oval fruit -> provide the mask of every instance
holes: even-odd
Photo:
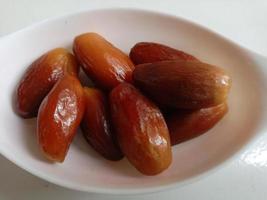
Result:
[[[227,103],[223,103],[221,104],[213,107],[198,109],[200,110],[178,110],[171,114],[166,117],[166,121],[169,129],[171,142],[172,145],[178,144],[180,143],[196,137],[206,132],[216,125],[224,116],[227,113],[228,109]]]
[[[145,92],[148,95],[156,102],[163,106],[185,109],[197,109],[214,106],[223,103],[227,98],[231,84],[231,78],[224,71],[224,70],[215,66],[195,61],[186,61],[176,60],[174,61],[164,61],[155,63],[138,65],[133,72],[133,77],[135,85]]]
[[[92,79],[97,85],[106,90],[110,90],[117,85],[122,82],[132,82],[132,73],[134,66],[129,57],[98,34],[94,33],[86,33],[76,37],[74,41],[74,45],[73,50],[77,58],[83,69],[90,79]]]
[[[57,81],[65,74],[68,73],[76,75],[78,74],[78,66],[75,59],[73,55],[66,50],[62,48],[57,48],[50,51],[45,54],[32,63],[24,75],[19,83],[18,87],[16,91],[16,103],[17,113],[21,116],[25,118],[29,118],[37,116],[38,109],[43,99],[49,92]]]
[[[104,157],[109,160],[119,160],[123,157],[122,153],[117,145],[115,141],[115,136],[112,132],[111,126],[108,113],[108,107],[105,95],[98,89],[84,87],[84,91],[85,107],[85,111],[82,122],[81,127],[84,135],[88,143],[98,152]]]
[[[154,175],[159,173],[166,169],[170,165],[172,158],[168,129],[160,110],[148,99],[144,96],[135,88],[131,84],[123,83],[113,89],[110,95],[110,101],[112,118],[117,135],[118,141],[122,151],[129,161],[134,165],[137,170],[146,175]]]
[[[51,160],[59,162],[63,162],[78,127],[79,127],[84,111],[84,104],[83,89],[79,81],[75,76],[66,74],[63,78],[59,80],[42,102],[39,109],[37,120],[37,132],[39,144],[46,157]]]
[[[176,60],[193,61],[197,61],[199,60],[195,57],[189,54],[177,49],[172,48],[162,44],[150,42],[140,42],[136,44],[132,47],[132,48],[129,55],[131,60],[132,60],[135,65],[147,63],[152,63],[160,61],[172,60]]]

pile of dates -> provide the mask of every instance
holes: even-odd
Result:
[[[52,161],[63,162],[79,126],[88,144],[106,159],[116,161],[122,159],[124,155],[134,167],[145,175],[156,175],[168,168],[172,160],[171,146],[185,141],[202,134],[211,128],[226,114],[228,109],[226,101],[231,85],[231,79],[223,69],[200,61],[195,57],[184,52],[161,44],[146,42],[137,43],[130,51],[129,57],[98,34],[94,33],[86,33],[75,37],[73,45],[74,56],[64,48],[56,48],[44,54],[31,64],[20,81],[16,90],[16,103],[17,113],[24,118],[37,117],[37,135],[40,148],[46,157]],[[93,83],[93,87],[82,86],[79,77],[79,65]]]

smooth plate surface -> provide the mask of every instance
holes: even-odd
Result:
[[[178,186],[184,182],[193,181],[199,175],[209,171],[224,162],[252,139],[264,132],[266,127],[262,123],[266,116],[266,107],[264,103],[265,97],[263,92],[266,88],[264,77],[265,72],[259,63],[258,57],[215,34],[192,23],[171,16],[150,12],[134,10],[118,10],[114,9],[84,12],[71,15],[54,20],[47,21],[0,39],[0,52],[1,56],[0,65],[0,73],[6,75],[0,80],[1,90],[0,96],[1,100],[0,106],[2,113],[0,119],[1,123],[0,130],[0,152],[18,165],[30,172],[51,182],[74,189],[104,193],[139,193],[159,190],[171,186]],[[231,74],[233,81],[233,85],[229,99],[229,112],[219,124],[206,134],[190,141],[174,147],[173,152],[173,163],[168,170],[157,176],[149,177],[139,174],[125,159],[119,162],[112,162],[104,160],[89,147],[78,132],[64,164],[52,164],[46,161],[40,153],[37,145],[35,133],[36,125],[36,120],[23,120],[14,113],[12,107],[12,98],[16,84],[27,67],[35,58],[50,49],[61,46],[71,49],[73,38],[79,33],[94,31],[102,35],[126,52],[138,41],[153,41],[163,43],[190,53],[202,60],[209,63],[221,66]]]

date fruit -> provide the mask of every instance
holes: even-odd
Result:
[[[132,48],[129,55],[131,59],[135,65],[147,63],[152,63],[160,61],[172,60],[176,60],[193,61],[197,61],[199,60],[195,57],[189,54],[184,52],[167,46],[162,44],[150,42],[140,42],[136,44]]]
[[[110,101],[112,118],[121,150],[133,166],[142,173],[146,175],[155,175],[166,169],[171,164],[172,156],[168,128],[160,111],[151,101],[144,96],[133,86],[127,83],[122,83],[111,91],[110,96]]]
[[[195,110],[191,111],[187,110],[178,110],[174,113],[173,113],[166,117],[166,121],[169,129],[171,142],[172,145],[178,144],[198,136],[206,132],[217,124],[224,116],[227,113],[228,109],[227,103],[223,103],[221,104],[213,107],[198,109],[200,110]]]
[[[85,138],[90,145],[98,152],[104,157],[109,160],[120,160],[123,156],[115,140],[115,136],[112,131],[109,117],[108,108],[106,97],[100,90],[92,88],[85,87],[84,90],[85,107],[85,111],[81,126]]]
[[[73,55],[66,50],[62,48],[57,48],[50,51],[45,54],[32,63],[22,78],[20,82],[16,91],[16,105],[17,113],[21,116],[25,118],[29,118],[37,116],[38,109],[43,99],[49,92],[57,81],[65,74],[68,73],[76,75],[78,74],[78,66],[75,59]]]
[[[111,89],[117,85],[122,82],[132,82],[132,73],[134,66],[129,57],[98,34],[94,33],[86,33],[76,37],[74,41],[74,45],[73,50],[77,58],[83,69],[90,79],[103,89],[107,90]]]
[[[58,81],[53,88],[46,97],[45,97],[40,106],[37,119],[37,132],[39,144],[46,157],[51,160],[58,162],[63,162],[78,127],[79,127],[84,111],[84,98],[83,89],[79,81],[76,77],[72,75],[66,74],[63,78]]]
[[[133,77],[135,85],[139,88],[156,102],[163,106],[184,109],[199,109],[201,108],[215,106],[224,102],[227,98],[231,84],[231,79],[224,70],[215,66],[195,61],[186,61],[177,60],[173,61],[164,61],[155,63],[138,65],[133,72]]]

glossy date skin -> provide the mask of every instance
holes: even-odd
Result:
[[[212,65],[195,61],[186,61],[176,60],[174,61],[164,61],[153,63],[138,65],[133,72],[133,76],[134,84],[157,103],[162,106],[181,109],[199,109],[201,108],[215,106],[224,102],[227,98],[231,85],[231,77],[222,69]]]
[[[122,82],[132,82],[132,73],[134,66],[129,57],[120,50],[114,46],[106,40],[101,36],[95,33],[86,33],[75,37],[74,43],[73,50],[77,58],[83,69],[90,79],[91,79],[100,87],[105,90],[110,90]]]
[[[189,54],[177,49],[172,48],[162,44],[150,42],[140,42],[136,44],[132,47],[132,48],[129,55],[131,60],[132,60],[135,65],[147,63],[160,62],[158,61],[175,60],[194,61],[198,61],[198,59],[192,55]]]
[[[198,109],[200,110],[178,110],[166,116],[166,122],[169,128],[171,144],[175,145],[188,140],[194,138],[203,134],[215,126],[225,115],[228,111],[228,107],[226,102],[219,105],[213,107]]]
[[[16,110],[19,115],[24,118],[29,118],[37,116],[38,109],[43,99],[49,92],[57,81],[67,73],[77,75],[79,70],[76,60],[72,54],[65,49],[61,48],[57,48],[48,52],[39,58],[34,62],[30,66],[24,75],[19,83],[18,87],[16,91]]]
[[[59,162],[63,162],[68,150],[71,143],[81,122],[84,111],[84,104],[83,89],[79,81],[76,77],[72,75],[66,74],[63,78],[59,80],[42,102],[39,109],[37,120],[37,133],[38,137],[39,145],[45,156],[49,159],[53,161]]]
[[[90,145],[100,154],[106,159],[115,161],[123,158],[123,155],[118,146],[116,142],[116,139],[110,123],[109,114],[106,96],[100,90],[93,88],[89,88],[85,87],[84,90],[85,107],[85,111],[82,122],[81,127],[85,138]]]
[[[168,168],[171,162],[172,156],[168,128],[160,111],[151,101],[144,96],[133,86],[129,84],[123,83],[113,89],[110,95],[110,102],[112,118],[117,135],[118,141],[122,151],[127,158],[137,170],[146,175],[156,175]]]

